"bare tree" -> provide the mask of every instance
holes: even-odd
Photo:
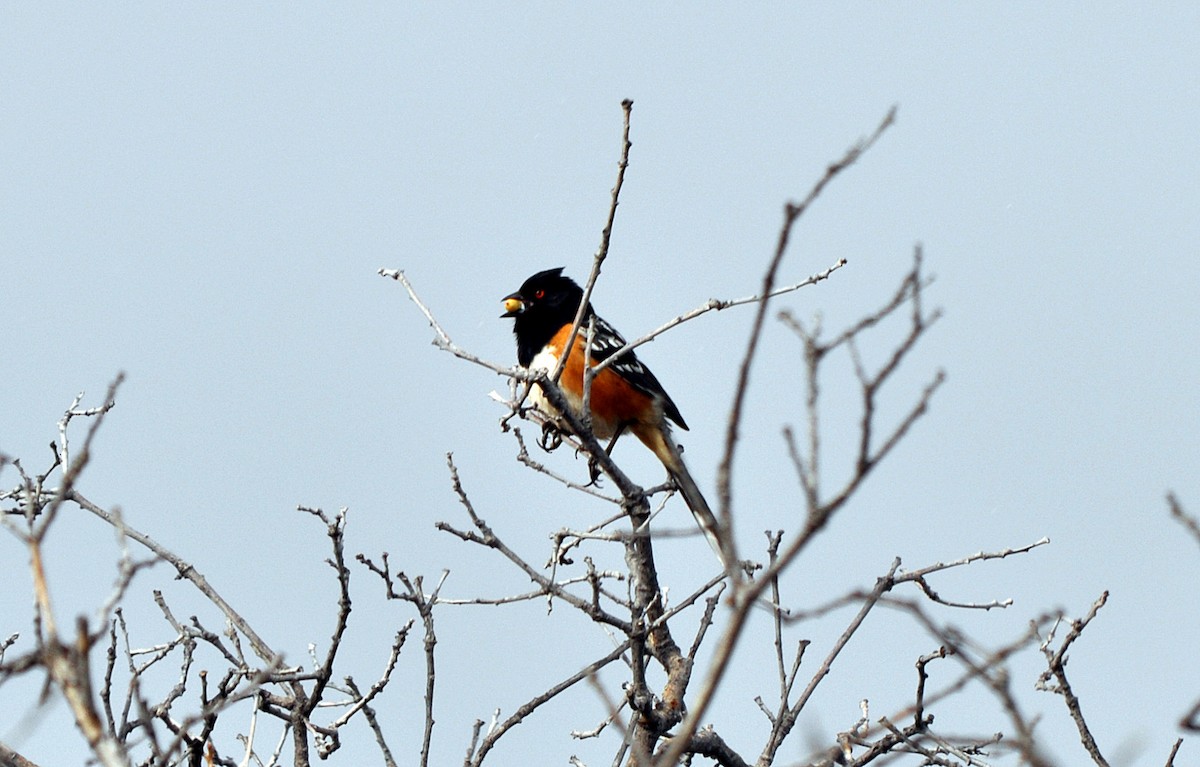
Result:
[[[484,520],[452,455],[447,456],[448,481],[462,509],[460,519],[436,526],[486,557],[499,557],[530,581],[530,589],[498,598],[442,596],[446,570],[433,579],[394,566],[387,553],[361,552],[353,558],[379,585],[365,596],[396,603],[404,617],[395,636],[377,641],[379,674],[366,689],[336,671],[354,602],[344,542],[348,513],[299,508],[322,527],[331,551],[327,563],[337,586],[333,634],[308,666],[284,658],[204,576],[199,568],[77,490],[96,433],[116,402],[120,377],[95,408],[76,398],[61,420],[47,468],[31,473],[20,460],[0,456],[0,470],[15,470],[18,484],[0,494],[4,525],[29,552],[35,608],[27,639],[15,633],[0,643],[0,685],[17,676],[41,673],[51,693],[65,700],[96,761],[104,765],[305,765],[338,755],[344,728],[357,725],[372,732],[382,764],[396,764],[388,738],[402,727],[379,708],[413,630],[422,637],[423,690],[423,708],[417,764],[432,764],[435,740],[465,749],[464,766],[490,764],[507,733],[582,684],[590,688],[606,712],[599,723],[570,737],[610,742],[613,765],[676,765],[702,757],[727,767],[782,764],[781,747],[796,740],[796,725],[868,616],[884,609],[921,627],[929,644],[913,654],[912,699],[881,715],[862,700],[860,717],[812,752],[805,763],[860,765],[906,760],[910,764],[982,765],[1005,759],[1031,765],[1050,765],[1031,716],[1015,695],[1009,662],[1017,653],[1041,651],[1048,665],[1037,686],[1062,697],[1087,754],[1099,766],[1107,763],[1066,676],[1067,651],[1106,603],[1104,593],[1081,620],[1053,612],[1030,616],[1025,632],[986,642],[953,626],[950,617],[1010,608],[1008,600],[960,601],[941,596],[936,580],[947,571],[1026,554],[1050,541],[984,551],[907,570],[895,559],[870,587],[839,594],[797,595],[784,577],[927,412],[945,375],[936,371],[904,411],[889,415],[880,396],[941,314],[924,305],[930,285],[919,246],[893,292],[856,322],[831,334],[784,311],[777,318],[794,336],[803,366],[804,427],[784,430],[785,445],[801,491],[793,526],[752,542],[737,539],[732,523],[734,462],[745,433],[744,405],[774,298],[830,280],[847,262],[838,260],[794,285],[777,284],[797,223],[826,187],[861,158],[895,121],[893,109],[874,131],[831,164],[803,198],[789,204],[755,296],[709,300],[628,343],[589,375],[648,341],[709,312],[749,305],[755,316],[740,359],[717,478],[718,537],[728,563],[692,592],[672,600],[655,560],[655,543],[670,531],[652,529],[655,514],[676,492],[671,482],[648,488],[636,484],[567,404],[557,376],[489,361],[456,344],[401,270],[379,271],[401,283],[434,330],[434,345],[511,383],[500,420],[532,482],[554,482],[612,504],[612,514],[585,529],[553,530],[551,551],[531,554],[509,544]],[[613,640],[612,647],[525,701],[505,718],[478,719],[469,732],[434,731],[438,707],[437,616],[468,605],[508,605],[538,600],[574,611]],[[60,626],[44,571],[44,543],[69,503],[113,527],[121,541],[114,588],[94,614]],[[755,751],[736,750],[729,735],[744,729],[742,722],[707,722],[714,695],[727,681],[735,655],[761,652],[747,641],[756,609],[771,616],[757,706],[767,727]],[[131,582],[160,563],[195,591],[210,612],[180,620],[161,590],[154,593],[162,637],[145,646],[133,641],[122,609]],[[853,368],[859,404],[857,421],[835,427],[854,430],[856,448],[848,466],[829,467],[822,440],[820,371],[839,356]],[[617,179],[572,334],[594,334],[582,311],[603,269],[629,159],[631,102],[626,102]],[[934,711],[970,687],[984,690],[997,704],[1000,721],[980,720],[973,735],[935,727]],[[549,466],[532,453],[521,422],[531,422],[545,451],[566,445],[584,456],[579,473]],[[840,634],[817,658],[811,640],[789,641],[792,630],[837,615],[847,615]],[[867,364],[859,349],[888,321],[905,329],[876,366]],[[600,569],[594,551],[621,546],[624,569]],[[525,404],[534,385],[559,412],[554,418]],[[0,765],[31,765],[24,756],[0,745]],[[584,477],[594,466],[616,490],[610,495]],[[1195,534],[1198,528],[1171,496],[1171,511]],[[81,446],[70,444],[79,420],[88,423]],[[218,721],[236,730],[236,740],[221,739]],[[1182,726],[1196,729],[1194,708]]]
[[[117,377],[100,406],[81,410],[78,396],[62,417],[48,469],[31,475],[18,460],[12,461],[21,483],[0,495],[0,499],[13,505],[4,509],[3,524],[29,549],[35,602],[32,648],[10,659],[5,656],[20,635],[13,634],[0,648],[0,681],[40,669],[67,703],[77,725],[97,760],[106,767],[121,765],[216,764],[278,763],[290,739],[292,764],[309,764],[311,749],[324,759],[339,748],[339,731],[353,719],[365,719],[375,731],[383,754],[389,753],[369,703],[386,687],[411,626],[404,627],[381,657],[381,676],[363,693],[350,678],[335,682],[334,667],[351,611],[350,573],[344,558],[345,510],[332,517],[316,509],[300,509],[323,522],[333,552],[329,563],[339,584],[335,629],[323,658],[316,659],[311,669],[288,664],[213,587],[199,569],[142,532],[129,526],[118,512],[101,507],[76,491],[76,481],[89,461],[92,439],[113,406],[121,377]],[[122,540],[115,587],[92,619],[80,615],[75,621],[73,636],[63,637],[58,627],[43,564],[43,545],[64,504],[73,504],[113,526]],[[214,608],[224,630],[214,631],[197,617],[178,620],[160,590],[153,597],[170,631],[151,647],[133,647],[120,605],[136,573],[159,562],[167,564]],[[241,761],[233,759],[211,739],[219,718],[238,708],[249,708]],[[91,418],[83,445],[74,451],[68,440],[70,423],[77,418]],[[277,740],[264,746],[259,733],[259,715],[281,722]],[[164,689],[147,683],[152,673],[173,666],[178,681]],[[135,559],[128,545],[132,541],[150,554],[147,559]],[[105,647],[104,664],[96,664],[93,649]],[[321,704],[340,710],[336,716],[316,712]],[[216,675],[202,669],[211,663],[220,670]],[[124,690],[113,684],[120,675],[125,679]],[[3,757],[19,765],[20,754]]]

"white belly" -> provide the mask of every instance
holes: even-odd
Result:
[[[548,376],[552,375],[558,363],[558,355],[548,350],[544,350],[535,355],[528,368],[532,372],[545,372]],[[528,399],[537,409],[553,418],[557,418],[561,413],[547,400],[540,386],[533,386]],[[575,416],[579,417],[582,405],[582,401],[577,401],[565,391],[563,392]]]
[[[543,350],[536,355],[531,361],[527,370],[544,372],[548,375],[552,375],[558,363],[558,355],[552,352]],[[537,409],[553,418],[558,418],[559,412],[548,400],[540,387],[535,385],[531,389],[529,400]],[[599,439],[608,439],[616,432],[616,424],[596,420],[593,413],[592,430],[594,435]],[[582,398],[574,395],[564,387],[559,387],[575,418],[582,418]]]

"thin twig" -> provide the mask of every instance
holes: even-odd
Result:
[[[1186,513],[1181,504],[1173,492],[1167,494],[1167,502],[1171,516],[1183,525],[1192,535],[1200,544],[1200,522],[1197,518]]]
[[[764,273],[761,294],[763,298],[758,307],[742,362],[739,369],[734,399],[730,410],[723,456],[719,466],[717,479],[719,516],[719,529],[727,536],[731,528],[732,486],[732,467],[741,423],[743,407],[748,388],[750,370],[756,355],[759,340],[779,267],[786,252],[794,224],[831,181],[869,149],[895,119],[896,110],[894,106],[871,135],[848,150],[839,161],[832,164],[800,203],[788,203],[785,207],[784,222],[780,230],[775,252]],[[678,758],[679,753],[673,753],[671,758]]]
[[[1074,693],[1066,676],[1067,651],[1073,642],[1079,638],[1082,632],[1106,603],[1109,594],[1106,590],[1093,604],[1084,619],[1071,620],[1069,631],[1056,651],[1050,647],[1055,632],[1050,632],[1040,647],[1047,660],[1048,669],[1039,676],[1038,688],[1062,695],[1079,733],[1082,744],[1094,762],[1100,767],[1108,767],[1108,763],[1102,754],[1084,717],[1078,697]],[[1052,687],[1048,683],[1052,675],[1058,683]]]
[[[623,119],[622,144],[616,180],[611,192],[611,199],[606,222],[601,235],[601,241],[593,260],[590,272],[583,288],[583,293],[569,334],[562,348],[563,352],[549,379],[557,385],[577,336],[580,331],[590,303],[590,298],[608,252],[620,194],[629,160],[629,153],[632,145],[630,139],[631,114],[633,101],[628,98],[622,101]]]

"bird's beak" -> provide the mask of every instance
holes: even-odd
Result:
[[[515,317],[525,310],[525,303],[523,297],[518,293],[513,293],[503,299],[503,304],[505,311],[500,317]]]

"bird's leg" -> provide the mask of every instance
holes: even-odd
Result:
[[[618,439],[622,434],[626,427],[626,423],[619,423],[606,449],[606,454],[611,456],[613,450]]]
[[[598,486],[602,475],[600,468],[597,462],[594,458],[589,457],[588,462],[589,475],[590,479],[587,486]],[[620,423],[617,427],[605,450],[606,455],[611,455],[617,441],[626,428],[626,424]]]

